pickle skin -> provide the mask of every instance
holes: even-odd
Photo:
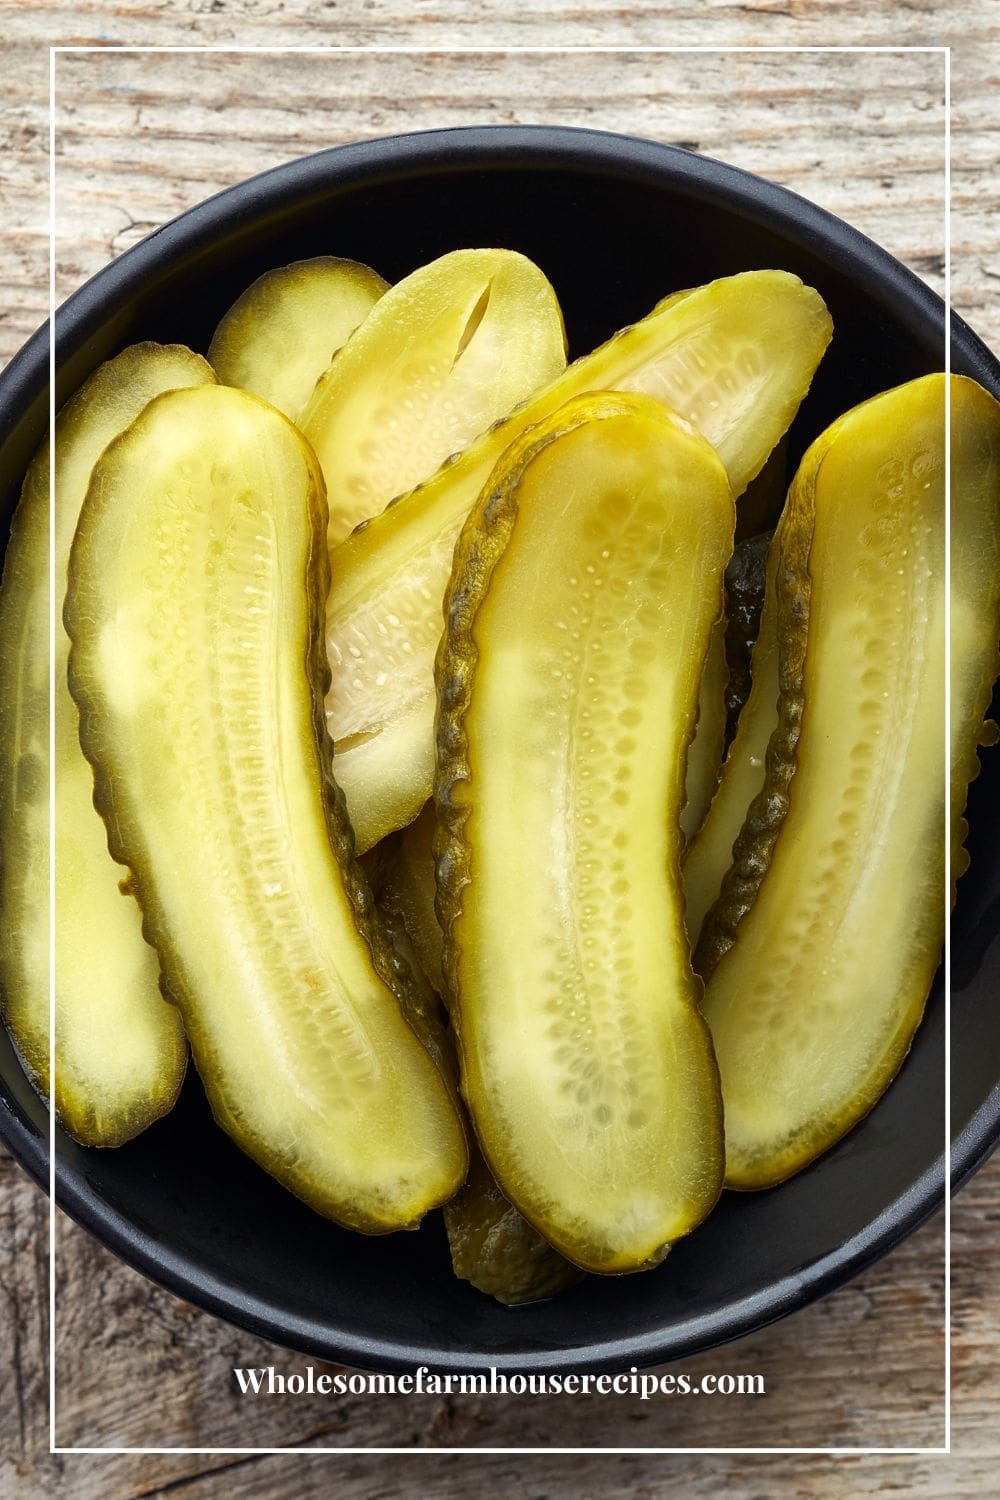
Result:
[[[944,426],[946,377],[927,376],[870,400],[838,420],[808,450],[793,484],[779,532],[779,722],[768,749],[766,781],[734,849],[734,864],[703,930],[695,965],[707,980],[703,1011],[713,1031],[726,1105],[727,1185],[747,1190],[772,1186],[799,1171],[836,1142],[875,1105],[903,1062],[920,1021],[940,955],[944,931]],[[1000,406],[974,382],[954,376],[950,388],[952,420],[952,772],[950,820],[954,867],[965,832],[961,816],[996,673],[1000,612]]]
[[[105,820],[112,853],[131,870],[148,937],[157,946],[167,985],[180,1007],[214,1117],[243,1150],[317,1211],[370,1234],[409,1227],[456,1191],[468,1170],[464,1135],[447,1080],[417,1037],[415,1022],[426,1023],[413,977],[383,928],[360,870],[321,719],[326,670],[321,619],[328,577],[323,481],[308,446],[284,416],[254,396],[221,387],[160,397],[104,456],[94,475],[73,548],[65,619],[71,640],[70,687],[81,708],[81,741],[95,772],[95,802]]]
[[[443,1209],[454,1273],[480,1291],[507,1306],[517,1306],[549,1298],[579,1282],[585,1273],[559,1253],[523,1217],[502,1192],[480,1153],[473,1149],[467,1183]]]
[[[379,896],[381,904],[398,915],[406,928],[421,970],[435,990],[446,1004],[446,987],[443,972],[443,936],[435,908],[436,896],[435,867],[433,847],[436,828],[434,804],[430,801],[415,820],[394,837],[398,841],[387,860],[385,876]]]
[[[743,827],[747,812],[764,785],[767,748],[778,718],[777,607],[775,595],[778,546],[773,543],[764,559],[757,547],[751,564],[754,575],[761,566],[766,574],[760,619],[753,647],[749,694],[741,709],[707,815],[685,851],[683,864],[687,926],[693,949],[697,948],[705,917],[719,897],[723,881],[731,867],[735,843]],[[747,559],[739,543],[735,556],[741,565]],[[756,599],[756,582],[751,588]]]
[[[512,442],[571,398],[592,390],[645,390],[689,420],[717,449],[738,495],[761,468],[804,397],[831,335],[830,315],[818,294],[788,272],[747,272],[666,298],[651,314],[581,359],[437,474],[358,529],[336,549],[327,620],[327,639],[333,677],[327,704],[328,727],[337,747],[337,767],[361,850],[414,819],[430,794],[433,779],[434,655],[441,637],[440,601],[444,595],[458,533],[495,464]]]
[[[160,994],[157,955],[143,939],[139,911],[121,886],[127,874],[108,854],[105,830],[92,802],[92,775],[78,741],[78,716],[66,682],[69,641],[57,620],[54,659],[56,849],[55,910],[55,1115],[67,1133],[84,1146],[118,1147],[171,1109],[186,1071],[187,1048],[180,1017]],[[0,689],[8,707],[0,734],[0,843],[3,849],[0,889],[3,935],[0,951],[0,1007],[32,1085],[47,1099],[50,1091],[49,802],[50,743],[49,444],[46,438],[27,472],[8,547],[0,603]],[[152,397],[170,388],[216,382],[207,362],[185,347],[143,343],[127,348],[94,371],[56,416],[54,573],[62,596],[69,550],[92,467],[107,444],[125,429]]]
[[[769,530],[738,542],[726,573],[726,655],[729,671],[725,697],[727,719],[726,749],[732,741],[740,715],[751,691],[753,649],[759,634],[766,588],[767,559],[774,532]]]
[[[727,717],[726,712],[726,690],[728,679],[725,645],[726,623],[723,615],[715,624],[710,639],[702,676],[696,730],[688,752],[685,782],[685,801],[680,821],[686,844],[692,840],[703,823],[713,798],[723,760]]]
[[[570,403],[508,452],[493,475],[462,534],[447,600],[447,627],[438,656],[437,880],[451,1014],[457,1031],[462,1087],[485,1159],[506,1198],[568,1259],[585,1269],[613,1275],[652,1267],[711,1210],[721,1187],[723,1156],[721,1101],[709,1037],[700,1015],[681,910],[679,821],[687,748],[694,729],[700,673],[713,620],[721,613],[722,572],[732,549],[734,514],[730,487],[716,454],[691,428],[648,397],[602,394]],[[543,750],[557,727],[534,734],[518,717],[531,682],[530,653],[520,667],[518,631],[557,627],[562,608],[551,592],[554,539],[544,525],[563,527],[560,563],[583,574],[593,536],[621,527],[621,576],[608,562],[608,600],[625,588],[624,617],[649,607],[627,638],[637,644],[631,672],[605,667],[613,703],[621,683],[624,729],[644,719],[631,697],[656,689],[650,722],[663,740],[640,761],[632,794],[619,783],[609,802],[616,812],[637,796],[641,810],[619,815],[620,839],[608,857],[610,883],[639,860],[639,897],[651,907],[642,923],[629,906],[607,908],[608,937],[594,957],[630,950],[632,933],[645,951],[635,960],[646,994],[619,976],[582,979],[568,953],[583,954],[596,938],[588,925],[606,906],[581,896],[591,876],[565,852],[566,868],[550,860],[549,838],[570,851],[578,841],[549,800],[566,796],[570,818],[590,774],[578,737],[563,782],[558,741]],[[567,933],[565,954],[546,937],[549,903],[561,891],[584,925]],[[514,835],[504,788],[512,778],[523,782],[514,865],[502,858]],[[571,1031],[579,1006],[607,1036],[588,1062],[588,1033]],[[567,1032],[545,1020],[566,988],[572,993]],[[658,653],[672,649],[688,670],[682,678],[667,672]],[[572,508],[545,507],[545,496],[575,495]],[[672,609],[666,628],[653,625],[670,593]],[[497,933],[518,930],[518,944],[499,947]],[[517,762],[504,753],[504,739],[525,749]],[[614,634],[595,627],[597,650]],[[638,670],[651,648],[658,667]],[[568,1081],[586,1067],[587,1086]],[[677,601],[686,587],[692,608]]]
[[[207,358],[223,383],[258,395],[298,423],[317,383],[335,356],[389,286],[371,267],[328,255],[287,264],[265,273],[251,285],[221,319],[210,344]]]

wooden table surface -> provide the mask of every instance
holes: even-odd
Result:
[[[402,0],[195,0],[170,12],[155,3],[0,4],[3,52],[0,127],[4,211],[0,219],[0,360],[6,360],[48,312],[48,45],[377,47],[383,51],[354,55],[62,54],[57,63],[57,286],[59,298],[166,218],[260,169],[336,142],[428,126],[489,121],[583,124],[683,143],[787,184],[859,226],[939,289],[943,286],[944,67],[940,53],[713,54],[472,52],[475,47],[953,46],[953,293],[955,308],[998,348],[998,9],[987,0],[896,6],[852,0],[756,0],[755,4],[635,3],[624,9],[538,0],[525,10],[487,0],[473,8],[451,0],[411,8]],[[643,1403],[625,1398],[241,1398],[231,1368],[271,1364],[290,1374],[307,1362],[237,1331],[153,1287],[59,1215],[57,1350],[59,1443],[68,1446],[760,1446],[936,1446],[943,1440],[943,1229],[940,1215],[863,1276],[788,1321],[682,1366],[689,1372],[763,1372],[767,1397]],[[275,1495],[405,1496],[418,1487],[430,1495],[457,1496],[485,1482],[504,1493],[557,1497],[687,1495],[865,1496],[892,1489],[920,1497],[993,1494],[1000,1451],[1000,1293],[993,1273],[1000,1208],[1000,1160],[987,1165],[953,1203],[953,1455],[877,1457],[698,1455],[209,1455],[49,1456],[47,1432],[47,1202],[10,1158],[0,1155],[0,1348],[8,1355],[0,1389],[0,1499],[67,1494],[77,1497]],[[428,49],[417,57],[384,50],[402,45]]]

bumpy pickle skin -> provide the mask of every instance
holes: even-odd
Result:
[[[94,473],[73,546],[65,618],[71,640],[70,687],[81,710],[81,743],[95,770],[95,795],[115,857],[129,866],[148,937],[158,950],[166,985],[179,1007],[215,1119],[252,1158],[318,1211],[367,1233],[410,1227],[459,1188],[468,1167],[462,1127],[446,1081],[404,1015],[421,1007],[410,977],[383,930],[353,851],[351,830],[332,773],[321,711],[326,679],[321,617],[329,577],[323,480],[308,445],[285,418],[254,396],[221,386],[160,396],[104,455]]]
[[[327,255],[288,264],[264,273],[240,297],[219,322],[209,348],[208,359],[223,383],[258,395],[298,423],[318,381],[334,357],[388,289],[388,283],[372,269],[357,262]]]
[[[206,361],[184,347],[145,343],[130,347],[98,368],[60,411],[55,425],[55,575],[57,588],[54,676],[55,736],[55,1112],[62,1127],[83,1145],[114,1147],[130,1139],[171,1108],[185,1074],[187,1049],[179,1014],[160,994],[157,956],[143,938],[138,907],[119,887],[127,872],[110,858],[104,826],[93,805],[93,775],[78,742],[78,715],[67,685],[68,640],[60,620],[70,546],[93,466],[107,444],[125,430],[151,398],[171,388],[215,382]],[[0,693],[8,709],[0,719],[0,907],[3,935],[0,957],[3,1014],[34,1086],[49,1097],[50,654],[50,453],[47,439],[29,468],[12,528],[0,594]]]
[[[566,344],[561,312],[552,286],[532,261],[512,250],[462,249],[443,256],[397,283],[331,364],[318,383],[300,422],[315,449],[326,479],[330,514],[328,537],[332,548],[357,525],[381,512],[390,501],[430,477],[440,465],[566,368]]]
[[[767,581],[767,564],[774,532],[768,530],[738,542],[726,571],[726,608],[725,651],[728,668],[728,678],[725,694],[727,720],[726,741],[727,749],[734,736],[739,717],[750,694],[752,682],[752,652],[760,633]]]
[[[446,603],[446,630],[438,657],[437,877],[447,986],[458,1039],[462,1085],[485,1159],[509,1201],[565,1256],[586,1270],[616,1274],[651,1267],[710,1210],[720,1190],[723,1158],[721,1103],[709,1036],[701,1016],[682,918],[679,819],[703,662],[721,604],[722,572],[732,549],[734,507],[725,469],[704,438],[649,397],[603,394],[571,402],[505,455],[462,533]]]
[[[737,496],[760,469],[797,410],[832,333],[829,315],[820,295],[786,272],[757,270],[668,297],[644,319],[584,358],[420,487],[360,529],[337,548],[327,618],[327,643],[333,675],[327,706],[328,725],[338,749],[337,768],[361,850],[414,819],[430,793],[434,770],[434,655],[441,636],[441,607],[458,533],[496,462],[511,443],[574,396],[601,390],[646,391],[688,419],[719,452]]]
[[[765,784],[765,755],[778,718],[778,659],[776,581],[777,545],[769,550],[762,610],[751,660],[749,695],[743,706],[706,817],[685,850],[683,865],[687,926],[693,949],[697,947],[705,917],[720,895],[722,883],[732,865],[734,844],[742,829],[747,812]]]
[[[839,419],[810,447],[793,482],[780,529],[778,571],[779,715],[768,750],[765,782],[734,848],[734,863],[702,933],[696,965],[707,978],[704,1013],[712,1030],[726,1102],[727,1185],[748,1189],[772,1186],[809,1164],[869,1111],[899,1069],[921,1017],[943,942],[945,838],[944,776],[945,565],[944,553],[945,376],[931,375],[874,398]],[[958,822],[997,665],[999,408],[973,381],[952,380],[952,518],[953,830]]]
[[[460,1192],[443,1209],[453,1268],[458,1277],[507,1306],[516,1306],[554,1296],[583,1279],[581,1269],[562,1256],[530,1225],[504,1195],[479,1152],[472,1149],[469,1178]]]

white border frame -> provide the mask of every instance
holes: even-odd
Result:
[[[49,1455],[202,1454],[272,1455],[403,1454],[570,1454],[699,1455],[814,1454],[837,1458],[925,1456],[948,1458],[952,1451],[951,1072],[951,887],[951,833],[948,826],[951,803],[951,650],[945,652],[945,953],[945,1444],[940,1448],[646,1448],[316,1448],[61,1448],[55,1441],[55,1113],[49,1110],[48,1258],[49,1280]],[[952,255],[951,213],[952,119],[952,46],[627,46],[95,46],[48,47],[49,253],[49,442],[54,436],[55,414],[55,57],[90,52],[131,52],[135,54],[200,54],[204,52],[327,55],[338,57],[361,54],[398,55],[544,55],[595,52],[602,55],[663,54],[667,52],[775,54],[786,52],[937,52],[945,64],[945,291],[945,375],[951,375]],[[49,1101],[55,1093],[55,465],[49,466],[49,835]],[[945,592],[945,640],[951,640],[951,383],[945,385],[945,572],[950,582]]]

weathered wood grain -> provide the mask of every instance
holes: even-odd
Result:
[[[538,123],[585,125],[682,143],[788,185],[847,219],[910,264],[939,290],[942,282],[945,142],[942,57],[938,54],[879,54],[787,55],[592,54],[572,59],[558,53],[476,55],[463,52],[417,57],[378,53],[324,56],[237,54],[135,58],[121,53],[61,56],[57,66],[57,283],[60,299],[136,237],[220,188],[283,160],[357,137],[470,123]]]
[[[765,1372],[769,1393],[763,1398],[670,1399],[645,1405],[629,1399],[323,1398],[240,1398],[229,1374],[233,1365],[275,1365],[280,1372],[301,1371],[307,1362],[217,1322],[144,1282],[60,1215],[58,1371],[60,1441],[155,1444],[503,1446],[789,1444],[821,1440],[849,1444],[936,1443],[941,1429],[941,1219],[932,1222],[866,1275],[791,1319],[681,1367],[695,1375],[709,1371]],[[1000,1301],[991,1272],[1000,1207],[1000,1160],[989,1164],[953,1203],[955,1457],[857,1459],[717,1456],[610,1457],[588,1456],[379,1457],[211,1456],[45,1457],[43,1302],[45,1203],[16,1167],[3,1159],[0,1180],[7,1233],[0,1263],[4,1344],[18,1328],[21,1402],[0,1407],[0,1495],[54,1494],[57,1480],[81,1500],[154,1494],[182,1479],[179,1494],[220,1496],[235,1483],[247,1497],[279,1495],[293,1470],[296,1496],[327,1493],[334,1472],[340,1495],[405,1497],[433,1473],[433,1495],[464,1495],[472,1476],[553,1497],[659,1494],[658,1475],[674,1475],[691,1496],[777,1494],[866,1496],[894,1488],[919,1497],[979,1496],[1000,1455],[994,1413],[1000,1381]]]
[[[840,0],[604,4],[541,0],[527,6],[460,0],[193,0],[188,5],[0,2],[0,143],[0,363],[11,355],[48,310],[48,44],[427,47],[437,55],[139,58],[128,54],[64,56],[59,61],[58,211],[60,296],[164,219],[253,172],[336,141],[443,124],[530,121],[592,125],[681,142],[787,184],[848,219],[941,287],[942,93],[940,56],[657,56],[448,54],[451,47],[848,45],[953,45],[954,306],[996,347],[1000,342],[998,9],[988,0],[895,4]],[[234,1363],[300,1371],[306,1362],[229,1328],[152,1287],[60,1218],[58,1350],[60,1441],[75,1444],[488,1445],[934,1443],[941,1441],[941,1220],[931,1223],[865,1276],[795,1317],[683,1368],[766,1374],[765,1399],[665,1400],[649,1411],[624,1399],[239,1398],[229,1374]],[[482,1486],[573,1500],[680,1492],[692,1496],[869,1496],[889,1490],[942,1499],[991,1493],[999,1458],[1000,1300],[992,1273],[1000,1211],[1000,1162],[991,1163],[954,1202],[954,1458],[470,1456],[47,1456],[46,1203],[17,1167],[0,1155],[0,1348],[7,1352],[0,1404],[0,1495],[89,1497],[275,1495],[407,1496],[418,1489],[447,1498]]]
[[[432,85],[412,114],[414,61],[389,58],[392,87],[355,97],[356,111],[330,109],[327,91],[309,94],[308,71],[365,67],[365,59],[272,58],[266,68],[294,74],[295,86],[271,133],[258,130],[251,97],[249,127],[227,137],[229,160],[196,167],[193,183],[217,187],[320,144],[393,129],[392,110],[403,100],[402,128],[472,119],[554,119],[643,130],[657,138],[690,142],[806,192],[916,263],[932,281],[940,277],[940,241],[928,246],[927,201],[917,203],[921,175],[940,171],[940,159],[930,155],[940,103],[922,95],[924,118],[913,130],[914,99],[901,84],[916,68],[937,76],[940,57],[823,58],[822,64],[791,55],[734,57],[724,65],[766,80],[741,94],[735,117],[706,59],[574,57],[571,65],[558,59],[517,57],[512,70],[537,66],[556,75],[552,92],[476,97],[475,78],[504,68],[504,59],[484,58],[464,64],[444,53],[421,65]],[[722,6],[677,8],[665,28],[666,8],[644,6],[625,14],[545,6],[497,25],[490,40],[532,46],[546,43],[768,45],[839,43],[934,45],[953,40],[953,178],[954,306],[993,342],[999,329],[992,283],[1000,277],[995,230],[1000,192],[995,170],[1000,111],[996,56],[1000,26],[989,0],[954,0],[951,5],[924,8],[813,3],[783,8]],[[7,357],[46,313],[48,42],[103,44],[322,45],[331,39],[321,25],[308,25],[299,7],[225,5],[168,28],[159,12],[129,7],[78,11],[71,26],[58,7],[41,9],[1,0],[6,49],[0,132],[9,145],[4,157],[5,216],[0,231],[0,358]],[[315,7],[313,20],[336,13],[339,45],[469,45],[470,29],[457,4],[411,17],[409,28],[395,7],[355,7]],[[887,147],[886,173],[857,183],[857,153],[823,110],[830,88],[816,76],[855,67],[865,72],[859,118],[870,120]],[[103,222],[105,253],[116,253],[157,220],[138,204]],[[653,82],[637,92],[637,116],[600,82],[616,69],[646,71]],[[170,80],[180,76],[176,61],[158,58],[169,135],[177,130],[177,98],[185,112],[191,100],[170,94]],[[260,63],[210,55],[193,60],[202,77]],[[924,213],[920,233],[892,235],[886,205],[891,202],[906,220]],[[146,177],[164,183],[147,112]],[[161,218],[190,205],[197,193],[168,192]],[[101,64],[92,56],[60,59],[60,74]],[[676,67],[688,85],[673,91],[663,80]],[[313,115],[301,103],[310,97],[318,102]]]

